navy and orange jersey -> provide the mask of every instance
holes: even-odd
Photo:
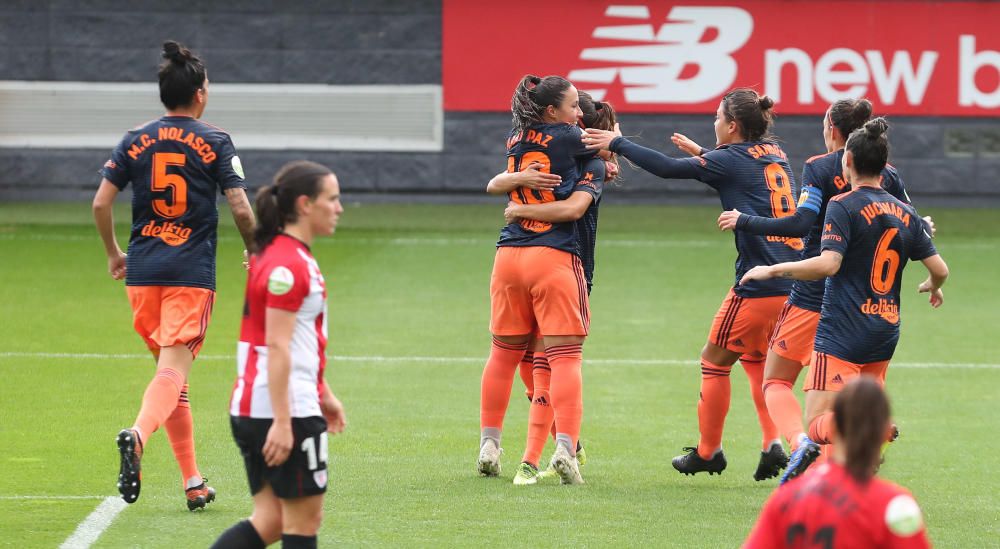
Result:
[[[751,215],[776,218],[793,215],[796,208],[794,197],[795,182],[784,151],[775,143],[763,141],[724,145],[696,157],[675,159],[618,137],[611,142],[610,150],[627,158],[645,170],[661,177],[696,179],[705,183],[717,190],[724,210],[736,209]],[[738,284],[743,275],[753,267],[796,260],[803,245],[801,239],[769,235],[757,235],[736,231],[734,235],[738,256],[736,261],[734,291],[737,296],[748,298],[788,295],[792,281],[785,279],[775,279]]]
[[[860,187],[853,191],[833,198],[828,205],[822,236],[822,251],[832,250],[844,256],[838,273],[827,279],[815,344],[815,350],[855,364],[863,364],[891,359],[899,336],[900,316],[900,289],[903,271],[909,260],[922,260],[937,254],[924,222],[913,207],[897,199],[881,188]]]
[[[127,252],[127,285],[186,286],[214,289],[218,215],[217,194],[233,188],[246,188],[241,164],[229,135],[220,129],[187,116],[164,116],[126,133],[101,171],[101,175],[122,190],[131,182],[133,186],[131,234]]]
[[[585,212],[576,222],[576,231],[579,244],[580,255],[589,294],[593,285],[598,218],[599,210],[606,174],[606,162],[600,158],[592,158],[583,165],[583,176],[576,186],[573,192],[588,192],[592,197],[592,202]]]
[[[518,188],[508,194],[509,200],[519,204],[540,204],[564,199],[571,195],[581,177],[581,164],[594,157],[595,152],[586,149],[581,141],[582,131],[579,127],[567,124],[539,124],[520,132],[511,131],[507,140],[507,171],[513,173],[524,169],[534,161],[542,164],[541,172],[557,174],[562,178],[561,184],[553,191],[538,191],[525,188]],[[574,222],[550,223],[534,220],[521,220],[503,227],[497,246],[546,246],[580,255]]]
[[[842,549],[867,549],[890,548],[924,549],[930,547],[921,510],[908,490],[878,477],[860,483],[840,464],[831,462],[812,468],[803,475],[779,487],[766,502],[759,519],[742,548],[747,549],[798,549],[817,548]]]
[[[798,206],[800,210],[813,210],[816,214],[815,222],[811,224],[805,240],[805,248],[802,253],[802,260],[820,255],[822,225],[821,221],[825,218],[828,203],[833,197],[850,191],[851,188],[842,174],[842,160],[844,148],[837,151],[808,159],[803,169],[802,186]],[[800,308],[816,312],[821,310],[825,281],[795,281],[788,302]],[[882,172],[882,187],[890,194],[902,202],[911,203],[896,169],[888,163]]]

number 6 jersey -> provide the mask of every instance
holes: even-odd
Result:
[[[133,185],[131,237],[128,245],[126,285],[134,286],[187,286],[214,289],[218,212],[216,205],[217,193],[234,188],[245,188],[243,170],[229,135],[220,129],[187,116],[165,116],[127,132],[99,173],[122,191],[130,181]]]
[[[923,221],[912,206],[902,202],[881,188],[860,187],[850,192],[833,197],[827,207],[821,242],[821,251],[832,250],[844,256],[838,274],[827,279],[815,344],[815,350],[855,364],[867,364],[891,359],[899,336],[900,316],[900,288],[903,270],[908,260],[919,261],[937,254]]]

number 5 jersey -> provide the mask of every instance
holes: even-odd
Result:
[[[214,289],[218,212],[216,205],[217,194],[233,188],[245,188],[243,170],[230,136],[223,130],[187,116],[164,116],[126,133],[99,173],[122,191],[131,182],[133,186],[131,234],[128,247],[126,284],[132,286],[187,286]]]

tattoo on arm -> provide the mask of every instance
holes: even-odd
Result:
[[[780,278],[785,278],[789,279],[793,278],[793,273],[790,271],[785,271],[779,274]]]

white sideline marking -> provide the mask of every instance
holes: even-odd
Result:
[[[485,363],[486,355],[478,357],[391,356],[352,356],[328,355],[329,360],[345,362],[412,362],[435,363]],[[0,358],[43,358],[89,360],[136,360],[151,358],[146,354],[61,353],[28,352],[0,352]],[[584,363],[603,365],[693,366],[697,364],[697,356],[690,359],[585,359]],[[892,367],[927,369],[943,368],[970,369],[1000,369],[1000,364],[990,363],[905,362],[891,362]],[[235,355],[199,355],[198,359],[204,361],[228,361],[235,360]]]
[[[82,521],[71,535],[60,545],[60,549],[88,549],[110,525],[118,514],[128,506],[120,497],[109,496],[104,499],[101,504]]]
[[[106,496],[88,495],[13,495],[11,496],[0,496],[0,501],[5,500],[75,500],[98,499],[105,499]]]
[[[321,239],[315,243],[320,246],[331,245],[360,245],[435,246],[447,246],[470,245],[488,247],[496,242],[495,237],[483,238],[413,237],[367,237],[354,239],[348,237],[336,239]],[[670,239],[616,239],[610,238],[598,240],[597,247],[652,248],[687,248],[730,247],[731,237],[712,240]],[[87,241],[98,242],[100,238],[96,235],[70,234],[39,234],[1,233],[0,241],[8,241],[21,240],[67,242]],[[945,246],[950,249],[997,250],[1000,244],[993,242],[952,242]],[[242,242],[242,238],[226,235],[219,235],[218,242]]]

